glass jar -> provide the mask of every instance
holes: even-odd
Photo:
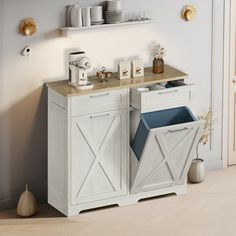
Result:
[[[155,58],[153,61],[153,73],[157,74],[161,74],[164,73],[164,60],[161,58]]]

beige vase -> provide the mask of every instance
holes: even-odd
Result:
[[[17,214],[22,217],[30,217],[36,214],[36,201],[33,195],[28,189],[28,185],[26,185],[26,190],[22,193],[18,202],[17,210]]]
[[[204,160],[202,159],[194,159],[191,164],[190,170],[189,170],[188,174],[188,178],[189,182],[194,183],[200,183],[204,181],[205,177],[205,169]]]

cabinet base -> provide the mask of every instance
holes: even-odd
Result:
[[[116,205],[120,206],[121,207],[132,205],[138,203],[140,200],[157,196],[159,196],[173,193],[179,196],[187,193],[187,186],[188,185],[184,184],[182,185],[174,186],[151,191],[127,195],[115,198],[107,199],[99,201],[86,203],[87,204],[83,204],[68,208],[68,211],[63,211],[64,207],[60,207],[58,203],[54,202],[53,198],[49,198],[49,204],[51,205],[63,213],[66,217],[74,216],[78,215],[80,212],[91,209],[94,209],[107,206]]]

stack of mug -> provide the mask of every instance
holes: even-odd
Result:
[[[79,27],[88,27],[92,25],[99,25],[104,23],[105,21],[103,18],[103,8],[102,6],[90,7],[81,8],[78,3],[67,7],[67,11],[66,24],[68,26],[81,28]]]
[[[96,7],[92,7],[90,13],[91,11],[91,21],[92,25],[99,25],[104,23],[106,21],[103,18],[103,7],[101,6],[94,6]]]

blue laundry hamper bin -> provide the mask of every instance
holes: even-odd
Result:
[[[131,145],[132,152],[131,156],[132,160],[131,166],[132,184],[132,191],[135,192],[143,191],[161,186],[169,186],[183,183],[186,179],[188,170],[192,161],[198,143],[200,139],[203,125],[203,121],[196,120],[196,119],[188,107],[179,107],[170,109],[141,114],[140,122],[133,141]]]
[[[186,107],[177,107],[179,108],[175,108],[164,110],[141,114],[140,121],[134,140],[132,144],[132,148],[138,159],[140,159],[150,130],[153,129],[169,126],[181,124],[196,121],[196,119],[190,110]]]

